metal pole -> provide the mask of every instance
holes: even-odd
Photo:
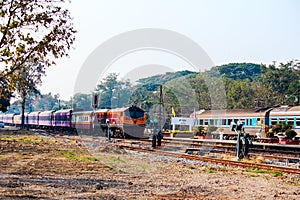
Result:
[[[240,157],[240,147],[241,149],[240,144],[240,133],[237,132],[237,159],[241,158]]]
[[[159,129],[157,134],[158,146],[161,146],[162,132],[163,125],[162,121],[162,117],[163,101],[163,96],[162,89],[162,85],[160,85],[160,99],[159,114]]]
[[[162,129],[162,121],[161,123],[162,117],[162,112],[163,100],[162,89],[162,85],[160,85],[160,93],[159,108],[159,129]]]

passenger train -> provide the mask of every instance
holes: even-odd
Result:
[[[112,137],[145,137],[144,132],[146,124],[146,114],[141,108],[134,106],[129,107],[110,109],[100,109],[93,111],[74,111],[70,109],[54,111],[45,111],[39,112],[39,111],[27,113],[24,114],[24,125],[30,128],[55,129],[55,130],[68,131],[80,134],[93,134],[105,136],[109,132]],[[0,121],[4,121],[5,125],[21,126],[21,114],[0,114]]]
[[[230,134],[230,125],[233,120],[234,122],[241,121],[244,125],[244,127],[249,134],[254,135],[259,132],[263,133],[272,126],[283,122],[283,123],[291,125],[297,133],[297,137],[300,137],[300,106],[279,106],[281,107],[270,108],[248,109],[217,110],[212,110],[198,111],[195,113],[193,113],[189,116],[195,118],[195,126],[202,126],[206,127],[212,125],[223,129],[225,134]]]

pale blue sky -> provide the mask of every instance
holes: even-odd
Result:
[[[158,28],[172,30],[184,35],[195,41],[203,48],[213,61],[217,65],[235,62],[271,63],[273,61],[285,62],[292,59],[300,58],[300,1],[294,0],[205,0],[91,0],[73,0],[67,6],[74,18],[75,27],[78,31],[75,49],[70,52],[70,58],[65,58],[58,61],[56,66],[48,70],[42,88],[42,93],[50,92],[59,94],[64,99],[69,99],[73,93],[75,81],[80,67],[91,52],[102,43],[114,36],[124,32],[142,28]],[[132,65],[161,64],[159,59],[150,64],[152,58],[156,57],[155,52],[145,57],[131,55],[132,59],[126,58],[116,63],[123,66]],[[169,65],[187,65],[175,58],[169,61]]]

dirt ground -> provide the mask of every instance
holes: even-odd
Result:
[[[300,199],[300,176],[283,174],[281,172],[265,171],[258,169],[236,169],[185,162],[176,159],[162,158],[151,155],[128,152],[106,145],[95,145],[92,149],[73,141],[67,141],[33,135],[27,132],[13,131],[0,131],[0,199]]]

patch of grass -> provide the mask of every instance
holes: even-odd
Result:
[[[8,159],[7,157],[0,157],[0,160],[3,161],[4,161]]]
[[[20,142],[32,144],[38,145],[45,144],[55,144],[49,140],[49,141],[36,135],[24,135],[22,136],[2,136],[0,139],[0,141],[9,142]]]
[[[189,166],[189,169],[193,169],[192,170],[197,168],[194,166]]]
[[[147,164],[143,164],[139,166],[144,170],[149,169],[150,166]]]
[[[283,173],[280,171],[275,171],[273,172],[275,177],[283,176]]]
[[[159,165],[155,167],[158,169],[162,169],[166,167]]]
[[[66,151],[65,151],[61,151],[58,153],[67,159],[70,160],[74,160],[78,161],[87,162],[99,161],[100,159],[96,157],[85,155],[79,155],[84,153],[80,152]]]
[[[112,157],[111,156],[110,161],[117,162],[124,163],[127,161],[123,160],[122,160],[118,157]]]
[[[219,171],[224,173],[228,173],[230,170],[226,168],[219,168]]]
[[[2,137],[1,136],[0,141],[7,142],[16,142],[17,141],[16,138],[8,137]]]
[[[208,169],[208,173],[215,173],[217,172],[213,169]]]
[[[249,177],[258,177],[258,175],[256,174],[250,174]]]
[[[116,165],[114,164],[110,164],[108,168],[110,170],[114,170],[116,167]]]
[[[22,137],[21,139],[20,137],[18,141],[26,143],[34,144],[39,145],[40,144],[42,140],[38,140],[37,138],[32,138]]]
[[[95,157],[87,156],[83,156],[85,157],[81,157],[80,160],[81,161],[88,162],[99,161],[99,159]]]
[[[261,174],[265,173],[270,174],[274,174],[275,177],[283,176],[283,173],[281,171],[273,170],[264,170],[260,168],[257,166],[253,166],[245,170],[248,172],[250,172],[258,174],[260,173]]]
[[[261,169],[257,166],[256,165],[251,167],[245,170],[248,172],[261,173],[268,173],[268,171],[266,170]]]
[[[63,156],[67,159],[72,160],[79,160],[79,159],[76,155],[75,157],[75,153],[70,151],[62,151],[58,153]]]

